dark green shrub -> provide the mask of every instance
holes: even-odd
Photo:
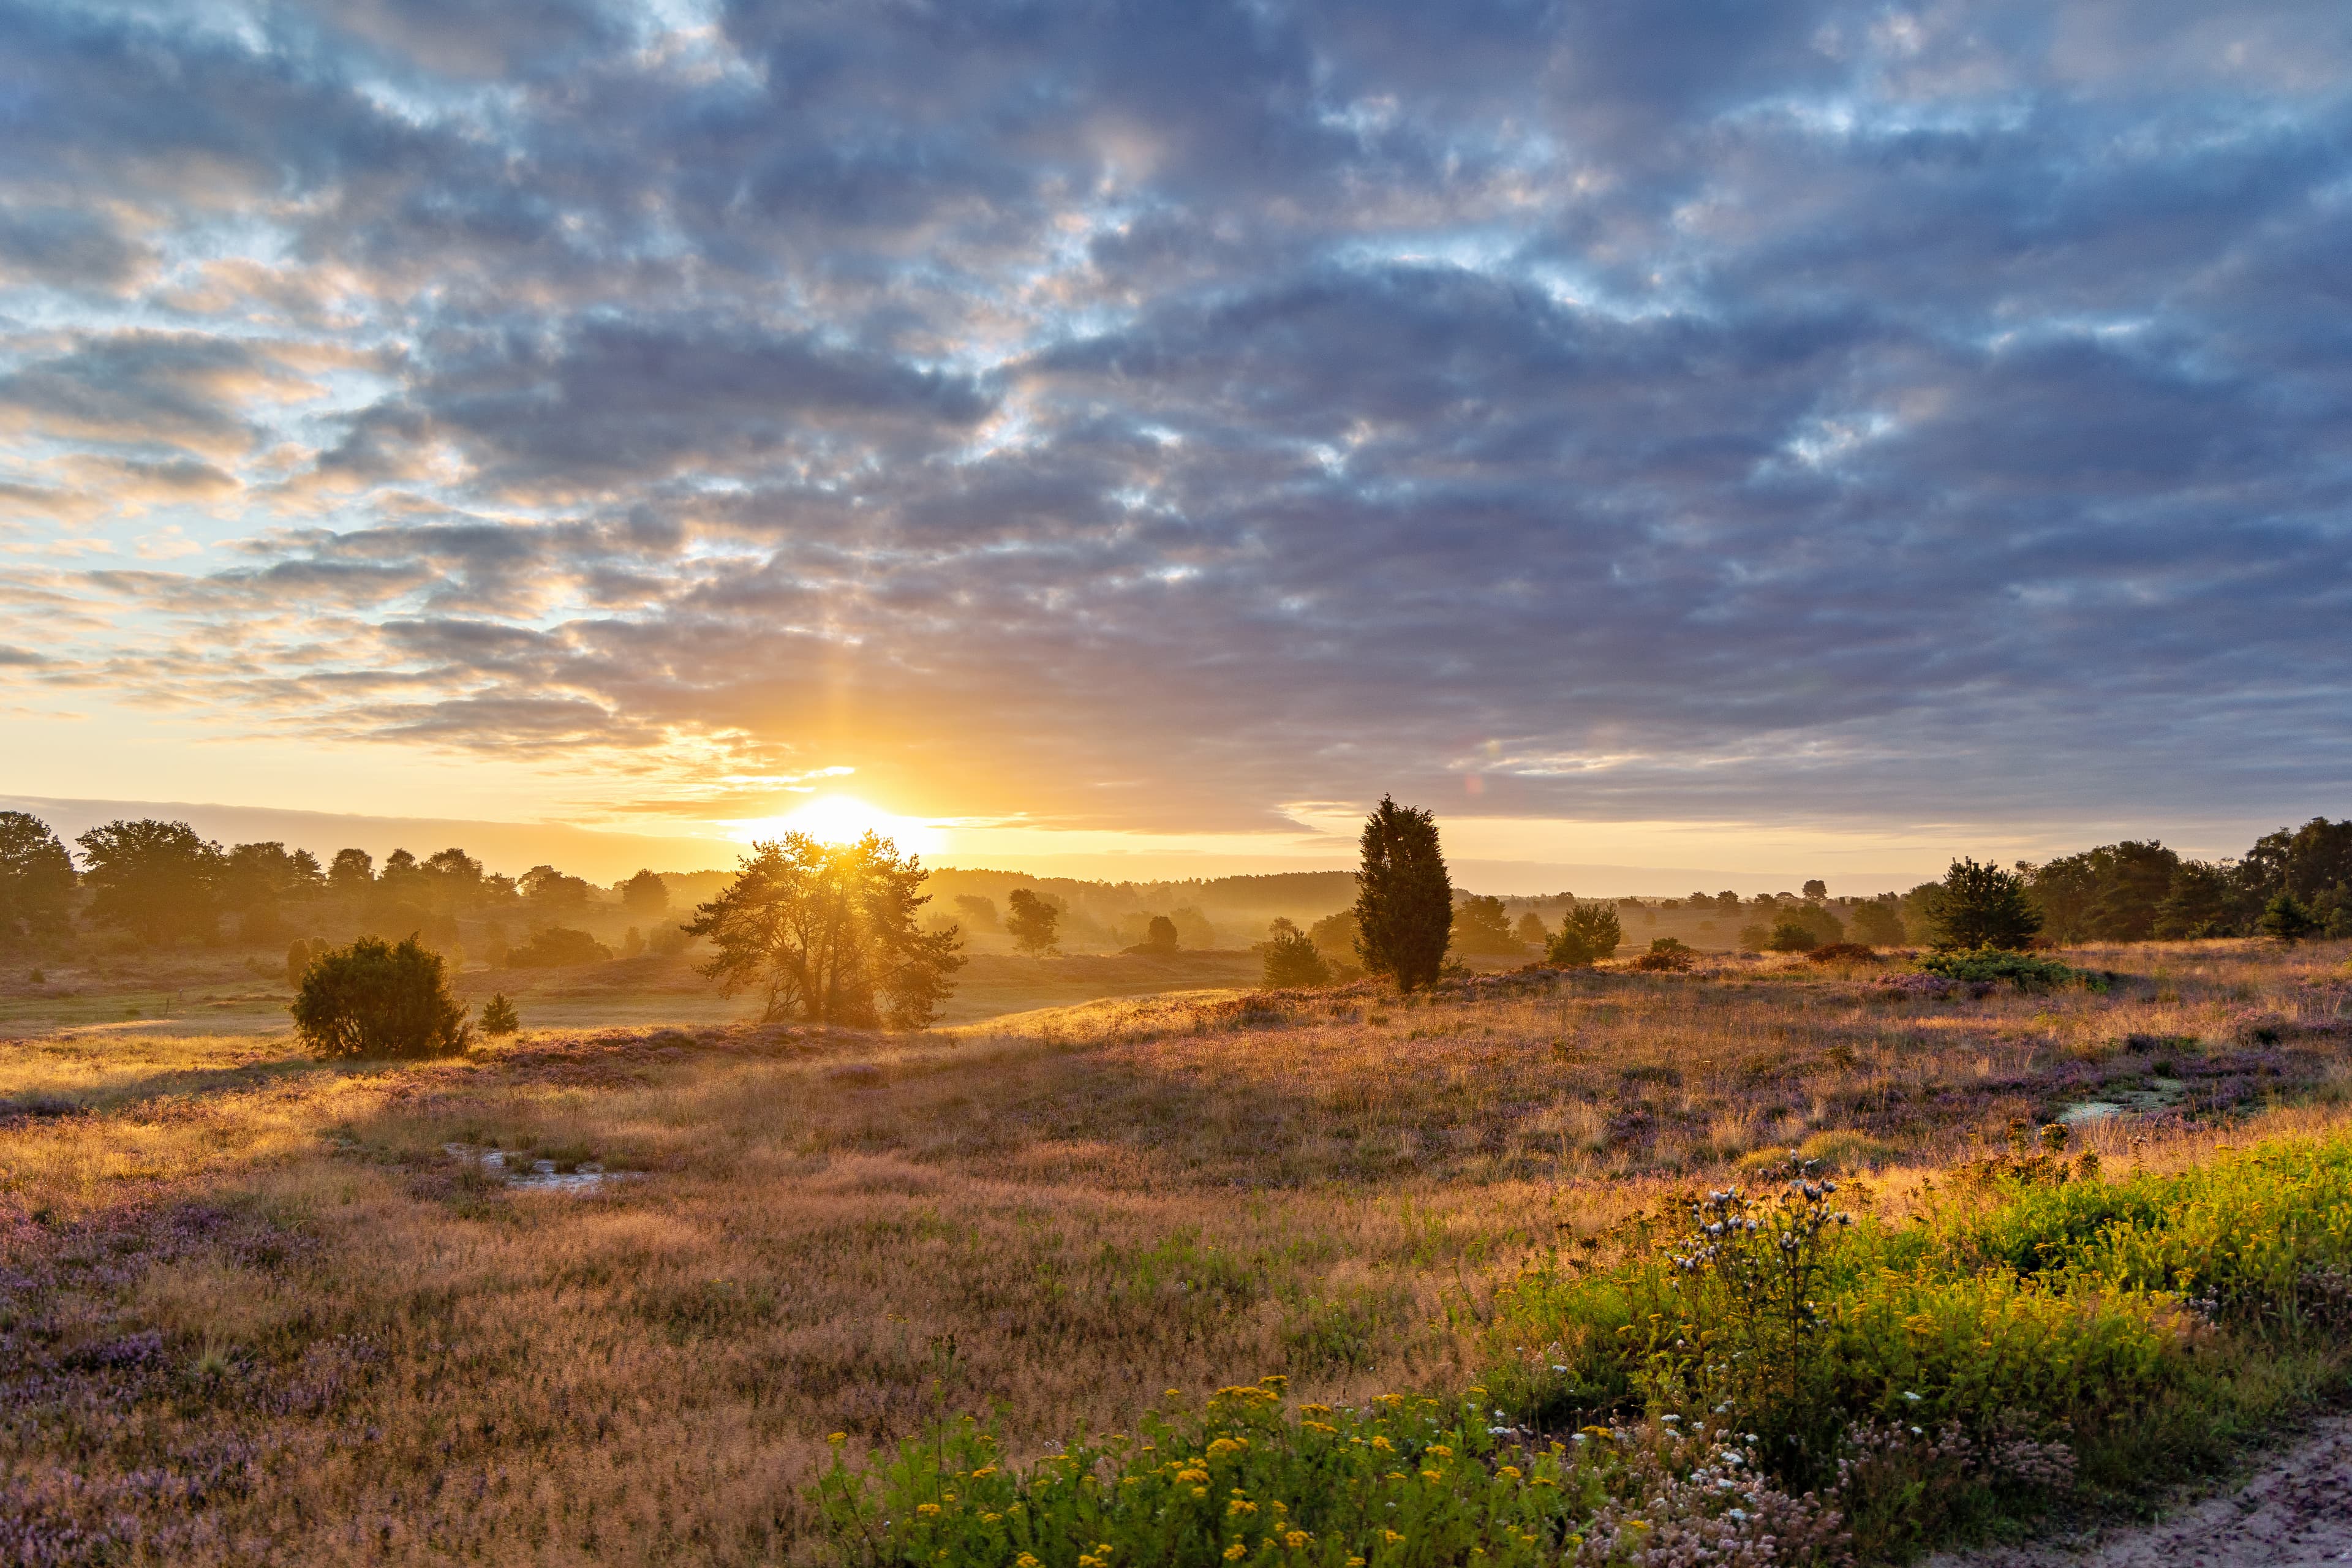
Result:
[[[2042,928],[2042,916],[2030,897],[2022,875],[1964,857],[1952,862],[1934,904],[1935,946],[1946,950],[1987,947],[2008,950],[2022,949]]]
[[[466,1009],[450,990],[443,958],[411,937],[394,946],[375,938],[362,938],[347,947],[314,954],[291,1007],[298,1039],[324,1055],[425,1058],[463,1054],[472,1032],[465,1018]]]
[[[484,1006],[479,1018],[479,1026],[486,1035],[496,1037],[510,1036],[520,1028],[520,1016],[512,1003],[503,993],[499,991]]]
[[[1810,952],[1821,944],[1821,938],[1807,923],[1795,918],[1784,916],[1774,923],[1765,943],[1768,951],[1785,952]]]
[[[2257,922],[2257,929],[2263,934],[2290,944],[2319,934],[2322,925],[2307,906],[2289,893],[2282,892],[2269,901]]]
[[[1386,795],[1368,818],[1360,837],[1361,861],[1355,913],[1360,930],[1358,951],[1368,972],[1393,979],[1400,990],[1408,993],[1435,982],[1443,969],[1452,934],[1453,903],[1450,880],[1433,814],[1424,809],[1399,806]]]
[[[1268,941],[1264,946],[1263,984],[1271,989],[1307,987],[1328,984],[1329,969],[1311,938],[1286,918],[1276,920]]]

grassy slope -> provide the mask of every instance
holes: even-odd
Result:
[[[2064,1103],[2171,1069],[2199,1116],[2347,1097],[2343,1012],[2342,952],[2213,945],[2087,955],[2128,975],[2111,990],[1936,1003],[1881,999],[1858,977],[1753,964],[1692,977],[1588,976],[1544,993],[1403,1007],[1360,992],[1259,1004],[1231,994],[1108,1001],[916,1038],[727,1029],[691,1042],[543,1028],[459,1064],[339,1068],[290,1058],[282,1038],[71,1031],[0,1046],[0,1093],[79,1101],[83,1114],[0,1121],[5,1364],[26,1371],[0,1417],[0,1529],[141,1531],[173,1561],[400,1561],[472,1552],[502,1562],[749,1562],[812,1549],[804,1482],[832,1430],[892,1439],[943,1411],[1001,1406],[1010,1440],[1031,1448],[1084,1422],[1122,1427],[1158,1394],[1287,1371],[1307,1396],[1459,1384],[1475,1367],[1495,1286],[1525,1259],[1765,1146],[1793,1141],[1928,1163]],[[647,1173],[591,1198],[514,1192],[466,1173],[440,1151],[450,1141],[525,1147]],[[2189,1157],[2211,1137],[2189,1127],[2145,1144],[2121,1126],[2092,1134],[2115,1170]],[[1896,1168],[1876,1184],[1897,1205],[1914,1176]]]

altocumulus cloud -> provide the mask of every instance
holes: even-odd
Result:
[[[1531,814],[1926,820],[2000,807],[2050,817],[2319,806],[2346,782],[2352,622],[2352,13],[2338,5],[2047,0],[2028,4],[1168,5],[496,6],[383,0],[353,5],[0,5],[0,516],[16,627],[0,681],[113,691],[308,731],[467,748],[604,748],[640,775],[673,757],[922,772],[987,747],[989,808],[1155,827],[1264,825],[1284,801],[1349,799],[1383,785]],[[134,571],[78,556],[163,521],[210,551]]]

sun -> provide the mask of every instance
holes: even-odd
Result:
[[[788,832],[804,833],[830,845],[854,842],[869,831],[894,841],[901,851],[929,852],[937,848],[942,835],[929,820],[896,816],[855,796],[835,794],[820,796],[782,816],[733,823],[736,837],[746,842],[776,838]]]

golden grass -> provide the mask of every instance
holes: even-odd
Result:
[[[1492,1287],[1529,1256],[1763,1148],[1799,1142],[1861,1165],[1890,1204],[1937,1163],[2111,1077],[2174,1070],[2197,1121],[2096,1127],[2090,1138],[2116,1160],[2179,1158],[2222,1114],[2330,1119],[2346,1096],[2343,952],[2219,943],[2069,954],[2126,975],[2109,991],[1906,1002],[1801,963],[1720,963],[1694,976],[1602,974],[1410,1005],[1364,990],[1259,998],[1234,992],[1104,1001],[911,1037],[726,1028],[685,1037],[533,1031],[456,1063],[335,1066],[289,1057],[283,1038],[70,1033],[0,1044],[0,1097],[80,1113],[0,1119],[0,1215],[9,1249],[0,1331],[22,1367],[42,1369],[0,1415],[0,1521],[131,1519],[148,1561],[767,1562],[815,1552],[803,1488],[832,1430],[895,1440],[944,1411],[997,1408],[1016,1444],[1126,1424],[1170,1386],[1191,1394],[1280,1370],[1309,1398],[1448,1384],[1468,1375]],[[516,1190],[445,1154],[448,1143],[526,1151],[635,1173],[588,1195]],[[191,1503],[125,1477],[228,1474]]]

